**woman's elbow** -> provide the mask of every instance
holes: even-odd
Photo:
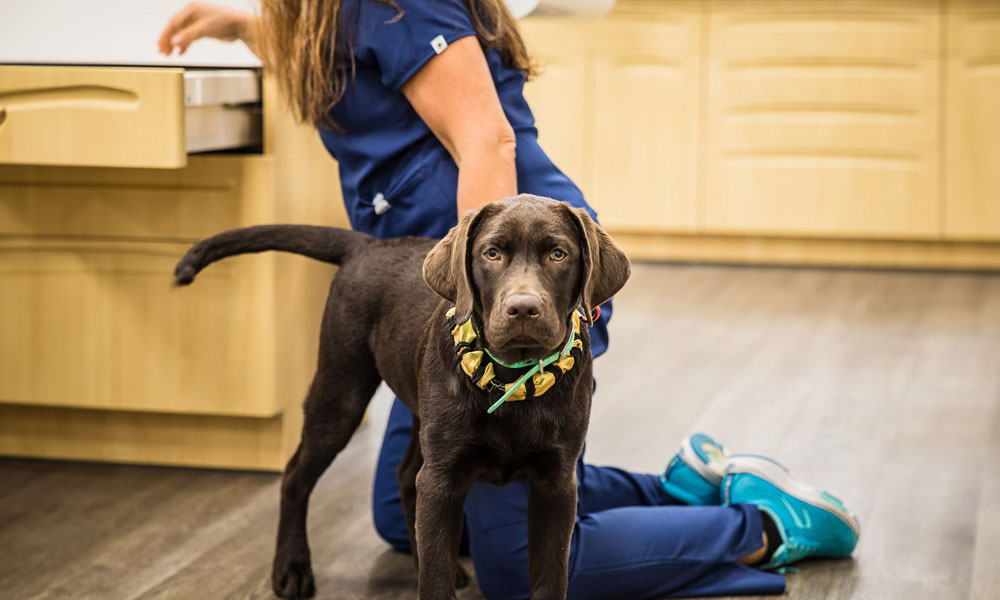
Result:
[[[454,157],[459,165],[469,159],[485,159],[492,160],[496,158],[513,163],[516,155],[516,135],[512,127],[506,123],[492,127],[482,127],[477,130],[474,135],[470,135],[459,141],[455,148]]]
[[[497,146],[499,151],[503,157],[513,162],[516,156],[516,135],[512,127],[508,123],[506,126],[501,128],[497,136]]]

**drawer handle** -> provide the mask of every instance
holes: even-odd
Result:
[[[0,127],[2,127],[6,120],[7,116],[6,110],[1,108],[0,109]]]
[[[63,106],[71,106],[82,108],[112,110],[136,110],[139,105],[138,95],[131,91],[111,87],[94,85],[78,85],[0,92],[0,103],[7,109],[19,108],[33,110]]]

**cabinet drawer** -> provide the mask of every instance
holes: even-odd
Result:
[[[275,399],[274,256],[263,256],[244,261],[224,261],[199,275],[196,286],[171,288],[172,267],[189,247],[185,244],[66,240],[0,240],[0,403],[147,411],[272,417],[280,410]]]
[[[939,174],[941,21],[938,2],[909,0],[813,2],[789,1],[711,3],[706,126],[704,231],[713,233],[771,235],[889,238],[935,238],[940,232]]]
[[[249,146],[260,142],[260,110],[254,106],[260,99],[259,74],[253,70],[189,70],[174,68],[16,66],[0,66],[0,163],[81,166],[180,168],[187,164],[187,153]]]
[[[190,156],[188,167],[176,169],[65,167],[0,165],[0,236],[65,236],[95,238],[123,238],[166,241],[189,241],[235,227],[274,221],[272,159],[268,156],[222,155]]]

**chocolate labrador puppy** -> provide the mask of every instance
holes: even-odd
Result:
[[[455,586],[468,582],[457,562],[465,496],[474,482],[501,485],[527,479],[530,493],[527,512],[531,597],[539,600],[566,598],[569,548],[577,508],[576,463],[584,443],[591,405],[592,379],[588,331],[578,323],[590,320],[591,310],[614,295],[630,276],[628,257],[584,211],[550,199],[521,195],[471,210],[441,241],[418,238],[378,240],[364,234],[335,228],[283,225],[250,227],[221,233],[195,244],[176,267],[176,283],[186,286],[209,263],[239,253],[282,250],[341,265],[331,287],[323,318],[317,371],[304,404],[305,418],[300,445],[285,469],[272,583],[275,594],[285,598],[310,598],[315,591],[306,532],[307,501],[314,484],[358,427],[377,385],[383,380],[414,414],[414,433],[398,471],[402,503],[418,568],[420,599],[455,599]],[[497,403],[512,388],[511,399],[523,401]]]

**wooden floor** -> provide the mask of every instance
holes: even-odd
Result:
[[[616,302],[611,351],[596,363],[598,382],[587,455],[591,462],[622,465],[636,470],[659,471],[686,433],[703,430],[735,449],[779,457],[802,477],[841,496],[861,517],[863,534],[854,560],[816,562],[789,576],[790,598],[955,599],[1000,598],[1000,275],[636,265],[633,278]],[[159,599],[269,598],[268,576],[276,525],[277,475],[0,459],[0,598],[30,598]],[[372,529],[369,505],[372,469],[389,401],[383,389],[373,405],[373,418],[324,477],[313,496],[309,525],[320,598],[414,598],[415,577],[409,557],[387,550]],[[480,598],[474,586],[459,597]]]

